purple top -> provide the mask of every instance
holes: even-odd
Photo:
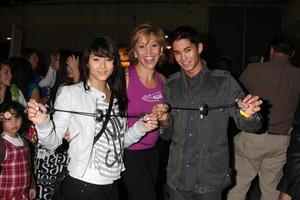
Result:
[[[163,82],[160,77],[158,73],[154,74],[157,84],[155,88],[148,88],[143,85],[138,76],[135,64],[129,67],[128,73],[129,77],[129,82],[127,90],[128,100],[128,115],[138,116],[142,113],[151,113],[153,106],[159,103],[163,103]],[[158,129],[147,133],[140,141],[132,145],[127,149],[134,150],[138,150],[150,148],[154,146],[158,138]],[[138,119],[136,118],[128,118],[128,126],[131,127]]]

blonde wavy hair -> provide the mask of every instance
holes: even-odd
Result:
[[[135,47],[137,43],[141,37],[146,37],[147,40],[150,40],[150,37],[153,36],[156,38],[159,45],[162,49],[162,53],[159,60],[159,63],[161,63],[165,61],[166,57],[164,53],[164,50],[166,46],[165,34],[163,30],[161,28],[154,26],[150,24],[139,24],[134,30],[132,34],[130,45],[130,48],[128,53],[129,59],[130,60],[132,64],[137,64],[137,58],[136,58],[134,53],[135,49]]]

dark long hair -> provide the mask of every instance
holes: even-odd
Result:
[[[82,78],[84,85],[85,90],[90,90],[89,86],[87,85],[87,81],[89,77],[89,69],[87,66],[89,59],[89,55],[93,54],[100,57],[107,57],[113,59],[113,63],[114,67],[113,71],[110,77],[108,77],[107,82],[113,95],[117,98],[120,112],[124,114],[127,108],[128,101],[126,91],[125,72],[123,68],[121,67],[119,53],[116,44],[111,40],[105,37],[98,37],[91,40],[86,47],[82,55]]]
[[[56,73],[56,77],[55,82],[52,88],[51,89],[50,99],[53,103],[54,102],[56,98],[56,94],[59,87],[64,84],[67,85],[69,85],[71,81],[70,78],[67,77],[67,58],[73,54],[70,50],[62,49],[60,49],[58,55],[59,53],[59,68]]]
[[[13,64],[12,74],[13,78],[12,79],[12,83],[16,84],[19,89],[20,89],[24,96],[27,101],[31,98],[30,97],[28,93],[28,88],[31,81],[32,83],[33,77],[33,70],[32,70],[30,62],[26,59],[22,57],[19,57],[11,59],[11,61]]]

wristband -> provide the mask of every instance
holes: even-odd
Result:
[[[251,115],[241,110],[240,109],[240,113],[244,118],[248,119],[252,116]]]

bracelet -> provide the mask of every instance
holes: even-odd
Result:
[[[244,118],[248,119],[252,116],[251,115],[241,110],[240,109],[240,113]]]

